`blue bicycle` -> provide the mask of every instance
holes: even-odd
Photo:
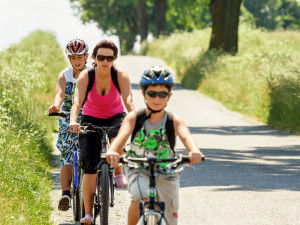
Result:
[[[74,152],[73,163],[72,183],[71,186],[71,202],[69,206],[69,208],[70,208],[72,204],[73,212],[73,218],[75,222],[80,221],[82,204],[81,203],[83,198],[82,196],[81,183],[81,179],[83,174],[81,171],[79,155],[80,150],[78,150]],[[51,116],[57,116],[64,117],[68,119],[69,119],[70,115],[69,113],[64,112],[60,112],[58,113],[53,113],[48,115]]]

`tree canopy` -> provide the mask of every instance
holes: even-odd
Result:
[[[168,35],[178,30],[191,31],[208,26],[213,25],[212,17],[216,21],[222,21],[217,19],[218,15],[213,15],[210,6],[214,0],[100,0],[70,0],[74,8],[78,9],[81,15],[81,19],[84,23],[89,22],[96,22],[101,30],[108,34],[119,36],[122,53],[125,53],[132,50],[137,36],[140,35],[142,41],[146,40],[149,33],[151,33],[158,38],[162,35]],[[243,0],[241,7],[241,21],[251,21],[256,27],[263,27],[270,30],[279,29],[300,29],[300,2],[296,0]],[[230,8],[226,8],[223,17],[234,12]],[[240,9],[234,11],[240,14]],[[234,0],[228,0],[229,3]]]

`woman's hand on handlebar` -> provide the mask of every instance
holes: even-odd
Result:
[[[74,133],[80,133],[80,124],[79,123],[70,121],[69,126],[70,130]]]
[[[112,166],[110,167],[117,167],[119,163],[120,159],[120,155],[118,153],[110,151],[109,150],[106,154],[106,158],[107,162]]]
[[[202,153],[197,151],[198,152],[189,152],[188,156],[189,158],[190,163],[188,164],[196,163],[200,163],[202,161],[202,157],[203,157]]]

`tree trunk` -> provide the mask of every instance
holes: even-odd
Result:
[[[147,39],[148,33],[148,18],[146,8],[147,10],[146,1],[147,0],[138,0],[138,11],[139,27],[139,31],[141,38],[141,42],[142,42]]]
[[[127,20],[127,24],[129,28],[130,31],[126,40],[126,44],[128,51],[132,51],[134,46],[134,44],[136,40],[136,36],[138,28],[138,26],[137,21],[133,18],[131,18]]]
[[[211,0],[210,5],[210,11],[212,19],[212,30],[210,43],[209,50],[214,49],[218,49],[229,53],[233,53],[233,54],[238,52],[238,29],[239,19],[241,0]]]
[[[128,32],[125,30],[117,30],[116,34],[119,38],[121,51],[122,51],[122,54],[126,54],[131,51],[133,50],[134,45],[138,28],[138,23],[137,25],[136,17],[134,18],[128,18],[125,20],[128,28],[129,28],[130,32]]]
[[[156,17],[156,36],[158,39],[159,35],[166,35],[166,16],[167,4],[167,0],[154,0],[154,5]]]

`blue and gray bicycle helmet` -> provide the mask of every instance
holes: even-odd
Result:
[[[140,80],[140,87],[144,90],[150,85],[164,85],[168,86],[172,88],[174,85],[174,78],[172,73],[167,69],[161,66],[155,66],[145,70]]]
[[[77,38],[72,40],[67,44],[65,51],[67,55],[76,55],[87,54],[89,49],[87,44],[86,44],[84,40],[78,39]]]

